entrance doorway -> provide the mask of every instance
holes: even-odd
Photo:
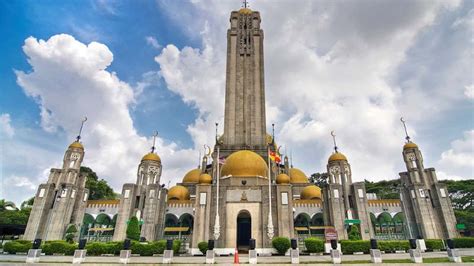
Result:
[[[237,249],[240,251],[244,252],[248,252],[249,248],[249,241],[251,238],[251,217],[249,212],[247,211],[242,211],[238,214],[237,219]]]

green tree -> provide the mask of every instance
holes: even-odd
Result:
[[[313,173],[309,178],[309,182],[312,183],[321,188],[327,185],[328,182],[327,181],[328,176],[327,173]]]
[[[100,179],[94,171],[88,167],[82,166],[80,169],[80,173],[87,176],[86,182],[86,186],[89,190],[89,200],[108,199],[115,199],[116,195],[113,190],[104,179]]]
[[[400,180],[398,179],[394,179],[396,180],[384,180],[377,182],[371,182],[367,180],[365,180],[366,192],[369,193],[373,193],[377,194],[378,198],[383,199],[398,199],[400,198],[399,193]]]
[[[350,241],[351,240],[361,240],[361,237],[360,232],[358,226],[354,225],[351,225],[350,230],[348,236]]]
[[[129,221],[126,232],[127,238],[138,241],[140,238],[140,229],[139,222],[136,216],[133,216]]]

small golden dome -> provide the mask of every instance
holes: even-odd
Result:
[[[417,144],[414,144],[416,143],[409,141],[411,142],[407,142],[403,147],[404,150],[408,149],[417,148],[418,148]]]
[[[276,183],[279,184],[286,184],[290,183],[290,178],[287,174],[281,173],[283,174],[279,174],[276,178]]]
[[[201,174],[201,170],[199,169],[194,169],[190,171],[183,177],[182,182],[185,183],[197,183],[199,182],[199,178]]]
[[[169,189],[167,197],[168,200],[177,200],[182,201],[191,199],[190,198],[190,194],[187,188],[183,186],[179,185],[177,185]]]
[[[155,153],[151,152],[147,154],[142,157],[142,161],[148,160],[153,161],[161,162],[161,161],[160,157]]]
[[[252,10],[248,8],[241,8],[239,11],[240,14],[243,14],[248,15],[252,13]]]
[[[289,173],[290,178],[290,182],[294,184],[301,183],[309,183],[308,179],[304,172],[299,169],[295,168],[290,168]]]
[[[212,177],[208,174],[204,173],[199,176],[199,183],[202,184],[211,184],[212,182]]]
[[[321,199],[321,188],[315,185],[310,185],[308,186],[307,186],[301,191],[300,198],[306,200],[317,199]]]
[[[73,148],[84,149],[83,145],[78,141],[77,140],[75,141],[69,145],[69,148]]]
[[[337,161],[343,161],[341,160],[347,161],[347,159],[345,155],[339,152],[336,152],[334,153],[329,157],[328,162]]]
[[[221,176],[226,176],[230,175],[235,176],[256,176],[267,177],[267,165],[262,157],[256,153],[252,151],[246,150],[242,150],[233,153],[227,157],[226,161],[222,168],[221,172]]]

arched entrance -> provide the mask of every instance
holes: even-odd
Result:
[[[237,217],[237,247],[239,251],[248,251],[249,249],[249,241],[251,238],[251,217],[249,212],[247,211],[240,211]]]

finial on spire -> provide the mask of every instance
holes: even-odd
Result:
[[[216,144],[218,144],[218,127],[219,123],[216,122],[215,125],[216,126],[215,133]]]
[[[198,169],[202,168],[200,167],[201,163],[201,150],[199,150],[198,163]],[[205,148],[205,145],[204,146]]]
[[[275,125],[276,124],[272,123],[272,140],[271,145],[274,146],[275,142]]]
[[[151,148],[151,152],[153,153],[155,149],[155,147],[156,137],[158,136],[158,132],[155,130],[153,134],[153,144]]]
[[[333,137],[334,149],[336,153],[338,152],[338,148],[336,144],[336,135],[334,131],[331,131],[331,136]]]
[[[80,130],[79,131],[78,135],[76,139],[77,142],[79,142],[81,138],[81,135],[84,123],[87,121],[87,117],[84,117],[81,122]]]
[[[292,154],[292,150],[290,147],[290,167],[293,168],[293,159]]]
[[[402,116],[400,119],[401,123],[402,122],[406,136],[405,139],[408,141],[406,142],[411,142],[410,139],[410,138],[407,131],[406,122]]]
[[[242,7],[244,8],[248,8],[249,6],[249,4],[247,0],[243,0]]]

